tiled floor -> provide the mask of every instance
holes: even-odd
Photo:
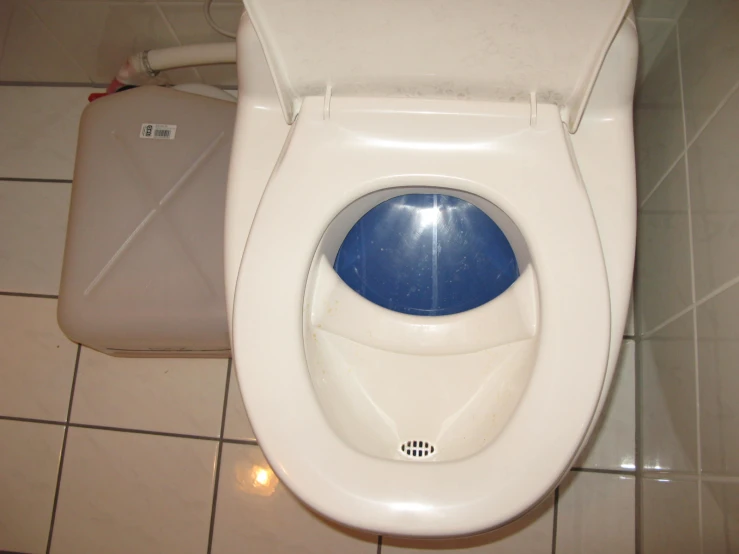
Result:
[[[634,546],[634,344],[626,340],[619,371],[605,415],[587,450],[558,491],[522,519],[494,532],[466,539],[423,541],[376,536],[342,528],[308,511],[274,476],[256,443],[229,362],[222,360],[128,360],[111,358],[69,342],[57,327],[55,311],[79,115],[90,89],[0,86],[0,413],[0,551],[68,553],[317,553],[438,552],[557,554],[633,552]]]

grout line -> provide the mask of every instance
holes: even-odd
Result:
[[[60,455],[57,479],[52,509],[46,548],[46,554],[49,554],[51,547],[54,528],[58,503],[66,449],[69,431],[69,421],[71,413],[78,370],[81,352],[81,345],[78,344],[71,387],[66,422]]]
[[[640,338],[643,340],[650,337],[692,310],[701,306],[739,283],[739,275],[721,285],[695,302],[691,304],[655,327],[646,332],[642,333]]]
[[[675,24],[678,18],[660,17],[643,17],[636,14],[636,19],[642,21],[658,22],[671,23]]]
[[[81,344],[78,344],[72,381],[70,391],[70,396],[66,420],[67,425],[69,425],[71,417],[72,410],[78,372],[79,364],[81,356]]]
[[[689,141],[687,139],[687,128],[684,104],[684,96],[681,91],[681,100],[683,122],[684,148],[653,187],[639,204],[639,209],[643,209],[647,202],[657,190],[680,161],[681,157],[685,156],[687,165],[688,150],[698,139],[736,92],[739,91],[739,81],[737,81],[708,117],[706,121],[700,126]],[[678,55],[679,73],[682,92],[682,65],[680,57],[679,38],[679,32],[676,25],[676,33]]]
[[[109,83],[76,82],[30,81],[4,81],[0,80],[0,86],[17,87],[39,87],[62,88],[107,88]]]
[[[577,472],[590,473],[607,474],[616,475],[631,476],[635,476],[635,470],[622,470],[612,469],[594,468],[576,467],[572,467],[571,471]]]
[[[699,300],[696,302],[694,307],[698,307],[722,293],[731,288],[739,282],[739,275],[718,287],[711,292],[705,295]]]
[[[717,115],[730,100],[733,95],[739,90],[739,79],[731,88],[724,98],[723,97],[717,106],[708,117],[706,121],[702,124],[694,134],[694,135],[686,144],[686,150],[691,147]],[[687,139],[687,125],[686,127],[686,141]]]
[[[377,554],[381,554],[382,544],[382,540],[383,536],[382,535],[378,535],[377,546]]]
[[[215,472],[213,486],[213,491],[211,511],[207,549],[207,553],[211,554],[214,534],[215,521],[216,515],[221,463],[222,461],[223,441],[219,441],[218,446],[215,463]]]
[[[682,481],[697,482],[698,478],[697,472],[690,473],[685,471],[655,470],[643,470],[641,476],[643,480],[653,480]]]
[[[58,295],[52,295],[31,293],[27,293],[4,291],[0,291],[0,296],[5,296],[24,297],[33,298],[54,299],[58,299]]]
[[[227,409],[230,381],[232,366],[232,359],[229,359],[226,371],[226,377],[222,411],[222,415],[219,436],[219,440],[215,463],[215,472],[214,477],[213,492],[209,530],[207,553],[210,554],[212,550],[212,546],[217,506],[218,493],[222,455],[223,445],[223,437],[227,413]]]
[[[33,423],[54,425],[63,426],[67,423],[60,421],[32,418],[4,415],[0,415],[0,420],[15,421],[20,422]]]
[[[73,182],[72,179],[61,179],[39,178],[13,177],[0,177],[0,181],[9,182],[20,182],[43,183],[53,183],[70,184]]]
[[[225,438],[221,441],[226,444],[234,444],[247,445],[258,446],[258,442],[253,439],[233,439]]]
[[[733,475],[706,474],[705,474],[701,475],[701,480],[706,482],[721,483],[735,484],[739,484],[739,476]]]
[[[159,2],[155,2],[156,10],[162,20],[172,36],[176,42],[179,47],[183,45],[173,26],[167,17]],[[189,69],[193,71],[200,84],[204,84],[205,82],[200,72],[196,65],[191,67],[175,68],[172,69]]]
[[[553,516],[552,546],[552,554],[556,554],[557,533],[558,521],[558,515],[559,493],[559,487],[556,487],[554,493]]]
[[[634,387],[634,415],[635,419],[634,440],[634,459],[636,480],[634,498],[634,550],[635,554],[641,554],[642,531],[641,520],[643,471],[642,434],[642,378],[641,357],[640,352],[641,348],[640,339],[635,346],[634,351],[635,374]]]
[[[653,187],[646,195],[643,199],[639,204],[638,209],[639,210],[643,209],[646,204],[660,187],[673,170],[678,164],[683,156],[687,157],[686,150],[681,150],[680,154],[675,159]]]
[[[645,340],[649,338],[678,319],[691,311],[696,305],[689,305],[681,310],[658,325],[648,331],[641,334],[641,339]]]
[[[658,180],[652,188],[646,195],[642,201],[638,203],[638,209],[642,209],[648,201],[654,194],[666,179],[671,172],[678,164],[682,156],[687,156],[687,149],[685,146],[685,141],[682,142],[684,147],[680,153]],[[681,105],[683,108],[681,113],[683,121],[683,128],[685,128],[684,105],[682,98],[682,90],[681,69],[679,47],[679,36],[677,33],[677,24],[675,24],[675,44],[677,52],[677,57],[678,71],[680,78]]]
[[[221,421],[219,439],[223,439],[224,437],[226,417],[227,417],[227,409],[229,392],[232,369],[233,364],[232,362],[232,358],[229,358],[226,371],[227,372],[226,376],[224,398],[223,402],[222,417]]]
[[[695,385],[695,406],[697,465],[698,467],[698,490],[697,494],[698,508],[698,524],[700,543],[700,553],[703,554],[704,549],[703,544],[704,544],[703,537],[704,533],[703,526],[703,498],[702,475],[703,471],[702,460],[701,430],[700,391],[700,383],[699,372],[700,368],[698,352],[698,334],[697,309],[694,309],[692,314],[693,334]]]
[[[0,87],[6,86],[9,87],[36,87],[59,88],[86,88],[107,89],[109,83],[74,82],[50,82],[41,81],[37,82],[31,81],[4,81],[0,80]],[[238,85],[212,85],[223,90],[238,90]],[[128,1],[122,4],[131,6]],[[180,6],[183,4],[178,2],[177,5]],[[111,2],[106,3],[110,4]]]
[[[688,155],[689,144],[687,134],[687,118],[685,104],[685,92],[680,39],[680,27],[678,23],[675,29],[677,40],[677,50],[684,144],[685,151],[684,160],[686,187],[689,242],[690,272],[691,278],[691,295],[693,307],[697,305],[695,269],[695,257],[690,178],[690,169]],[[693,335],[695,400],[694,404],[696,427],[696,442],[698,473],[698,490],[697,495],[698,507],[698,523],[700,546],[700,554],[704,552],[703,539],[702,486],[701,479],[702,466],[701,453],[700,410],[700,396],[698,354],[697,307],[692,309],[692,319]],[[709,117],[705,123],[695,134],[690,144],[696,140],[731,96],[731,91]]]
[[[92,82],[92,78],[90,74],[79,62],[77,58],[73,55],[65,45],[65,44],[52,30],[42,18],[32,4],[28,2],[27,7],[28,10],[47,33],[56,43],[58,45],[59,49],[70,62],[77,67],[78,70],[87,77],[88,82]]]
[[[64,458],[65,456],[67,442],[69,427],[65,425],[60,457],[57,480],[52,508],[48,537],[47,536],[46,554],[50,553],[51,546],[56,515],[61,482]]]
[[[108,431],[138,434],[176,438],[195,439],[209,441],[219,441],[218,437],[213,437],[201,435],[195,435],[180,433],[166,432],[138,429],[107,426],[91,424],[75,423],[69,422],[68,427],[77,428]]]

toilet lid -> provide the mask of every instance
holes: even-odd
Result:
[[[530,130],[527,105],[460,102],[396,99],[337,99],[329,119],[324,119],[322,98],[307,98],[277,167],[271,177],[250,232],[236,286],[232,340],[235,365],[248,414],[261,446],[277,475],[301,499],[323,514],[349,525],[388,534],[449,535],[472,533],[510,521],[538,502],[568,470],[593,417],[602,390],[610,342],[610,300],[601,245],[590,202],[568,150],[568,138],[555,106],[542,106],[536,128]],[[390,198],[407,185],[443,188],[483,198],[503,210],[518,227],[528,247],[538,286],[529,296],[537,298],[539,325],[536,359],[525,393],[502,433],[480,452],[466,458],[442,463],[403,463],[362,454],[342,440],[330,425],[311,381],[304,344],[304,320],[312,261],[330,225],[345,214],[347,207],[378,193]],[[479,350],[474,334],[426,336],[421,328],[412,342],[394,332],[400,319],[407,316],[377,307],[376,319],[355,321],[346,332],[369,337],[389,350],[422,349],[427,357],[450,353],[452,349]],[[477,309],[460,315],[473,324]],[[498,334],[483,329],[480,342]]]
[[[246,9],[264,49],[288,123],[293,121],[300,109],[301,99],[308,96],[323,96],[328,85],[336,95],[420,97],[510,101],[527,99],[535,92],[540,102],[558,104],[563,110],[563,118],[574,132],[602,62],[630,4],[630,0],[401,0],[351,1],[347,0],[245,0]]]

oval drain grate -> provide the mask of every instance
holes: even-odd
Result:
[[[407,457],[416,458],[428,457],[435,453],[435,447],[430,443],[426,441],[416,440],[410,440],[401,444],[400,448],[401,452],[407,456]]]

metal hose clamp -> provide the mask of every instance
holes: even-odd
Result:
[[[148,76],[155,77],[159,75],[160,71],[153,69],[150,64],[148,56],[149,50],[141,52],[141,61],[144,68]]]

